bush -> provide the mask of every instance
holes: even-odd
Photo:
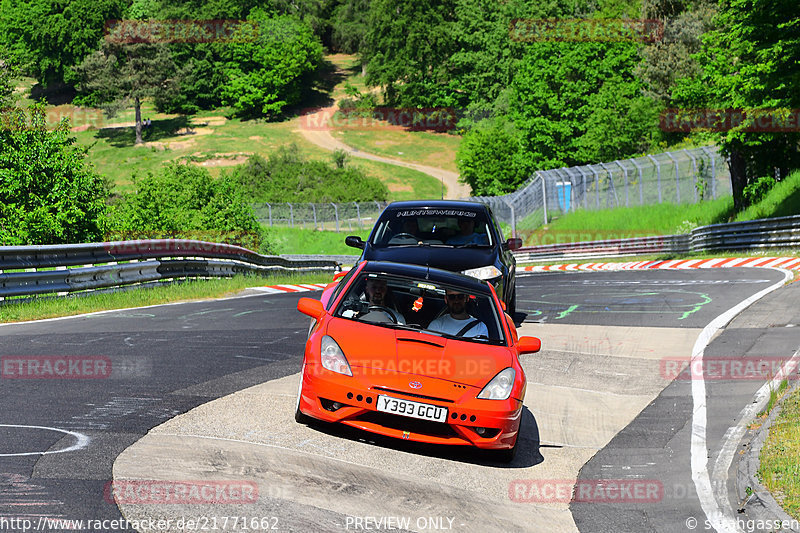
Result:
[[[307,203],[369,201],[385,201],[388,196],[388,189],[379,179],[365,175],[360,169],[347,166],[343,162],[331,165],[322,161],[306,160],[300,155],[296,145],[281,148],[267,160],[257,155],[251,156],[246,163],[234,168],[230,176],[254,202],[278,202]]]
[[[45,107],[35,104],[27,113],[20,109],[4,110],[0,125],[0,243],[7,245],[34,245],[100,241],[102,234],[102,225],[108,194],[107,184],[85,161],[87,148],[75,146],[75,139],[69,135],[69,123],[64,121],[53,132],[47,129]]]
[[[773,177],[765,176],[767,177],[762,177],[746,186],[743,191],[745,202],[748,206],[757,204],[766,196],[776,183],[776,181]]]
[[[113,207],[109,222],[109,228],[118,239],[144,238],[188,238],[241,245],[253,250],[268,251],[262,245],[266,237],[258,223],[238,184],[227,175],[215,181],[206,169],[191,165],[186,165],[172,162],[162,168],[159,172],[140,179],[134,178],[134,191],[123,195],[118,203]]]

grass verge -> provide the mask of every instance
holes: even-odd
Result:
[[[78,293],[62,297],[45,296],[16,301],[8,300],[0,304],[0,323],[16,322],[68,316],[114,309],[121,309],[177,302],[218,298],[231,296],[249,287],[283,284],[310,283],[323,283],[331,280],[333,274],[327,273],[317,274],[278,274],[266,277],[248,276],[187,281],[112,292]]]
[[[798,459],[800,455],[800,390],[796,390],[791,395],[784,399],[780,413],[770,428],[768,437],[760,453],[760,465],[758,473],[761,483],[770,491],[786,512],[796,519],[800,519],[800,463]]]
[[[346,230],[339,232],[274,226],[267,228],[270,243],[275,250],[275,254],[309,254],[332,255],[360,255],[361,250],[346,246],[344,242],[346,235],[359,235],[365,240],[372,228]]]

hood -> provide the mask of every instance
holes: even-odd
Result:
[[[407,384],[410,379],[427,378],[446,381],[452,389],[452,382],[474,387],[481,388],[499,372],[513,363],[509,348],[446,338],[414,331],[398,330],[377,326],[355,324],[346,320],[333,320],[326,331],[341,347],[355,375],[362,376],[367,386],[378,385],[399,380]]]
[[[458,272],[469,269],[495,264],[496,254],[496,248],[457,248],[457,253],[453,253],[455,248],[448,247],[426,246],[396,246],[375,248],[368,244],[363,255],[363,260],[374,261],[387,261],[425,265],[436,268]]]

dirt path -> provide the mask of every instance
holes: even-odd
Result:
[[[458,173],[435,167],[393,159],[361,151],[346,144],[335,138],[331,133],[333,129],[329,124],[338,108],[335,104],[298,118],[298,131],[309,141],[322,148],[332,151],[339,149],[343,150],[352,156],[404,167],[419,171],[429,175],[441,181],[445,188],[444,198],[449,199],[465,198],[471,196],[471,190],[469,186],[458,181]]]

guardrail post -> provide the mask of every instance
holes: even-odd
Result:
[[[660,203],[664,202],[662,200],[661,175],[660,164],[652,155],[647,155],[648,158],[652,160],[656,167],[657,175],[658,202]]]
[[[332,202],[331,205],[333,205],[335,213],[335,222],[336,232],[338,233],[340,230],[338,212],[338,208],[336,204]]]
[[[677,159],[673,156],[671,152],[664,152],[673,162],[675,171],[676,185],[676,203],[680,204],[681,201],[680,196],[680,178],[679,165]]]

